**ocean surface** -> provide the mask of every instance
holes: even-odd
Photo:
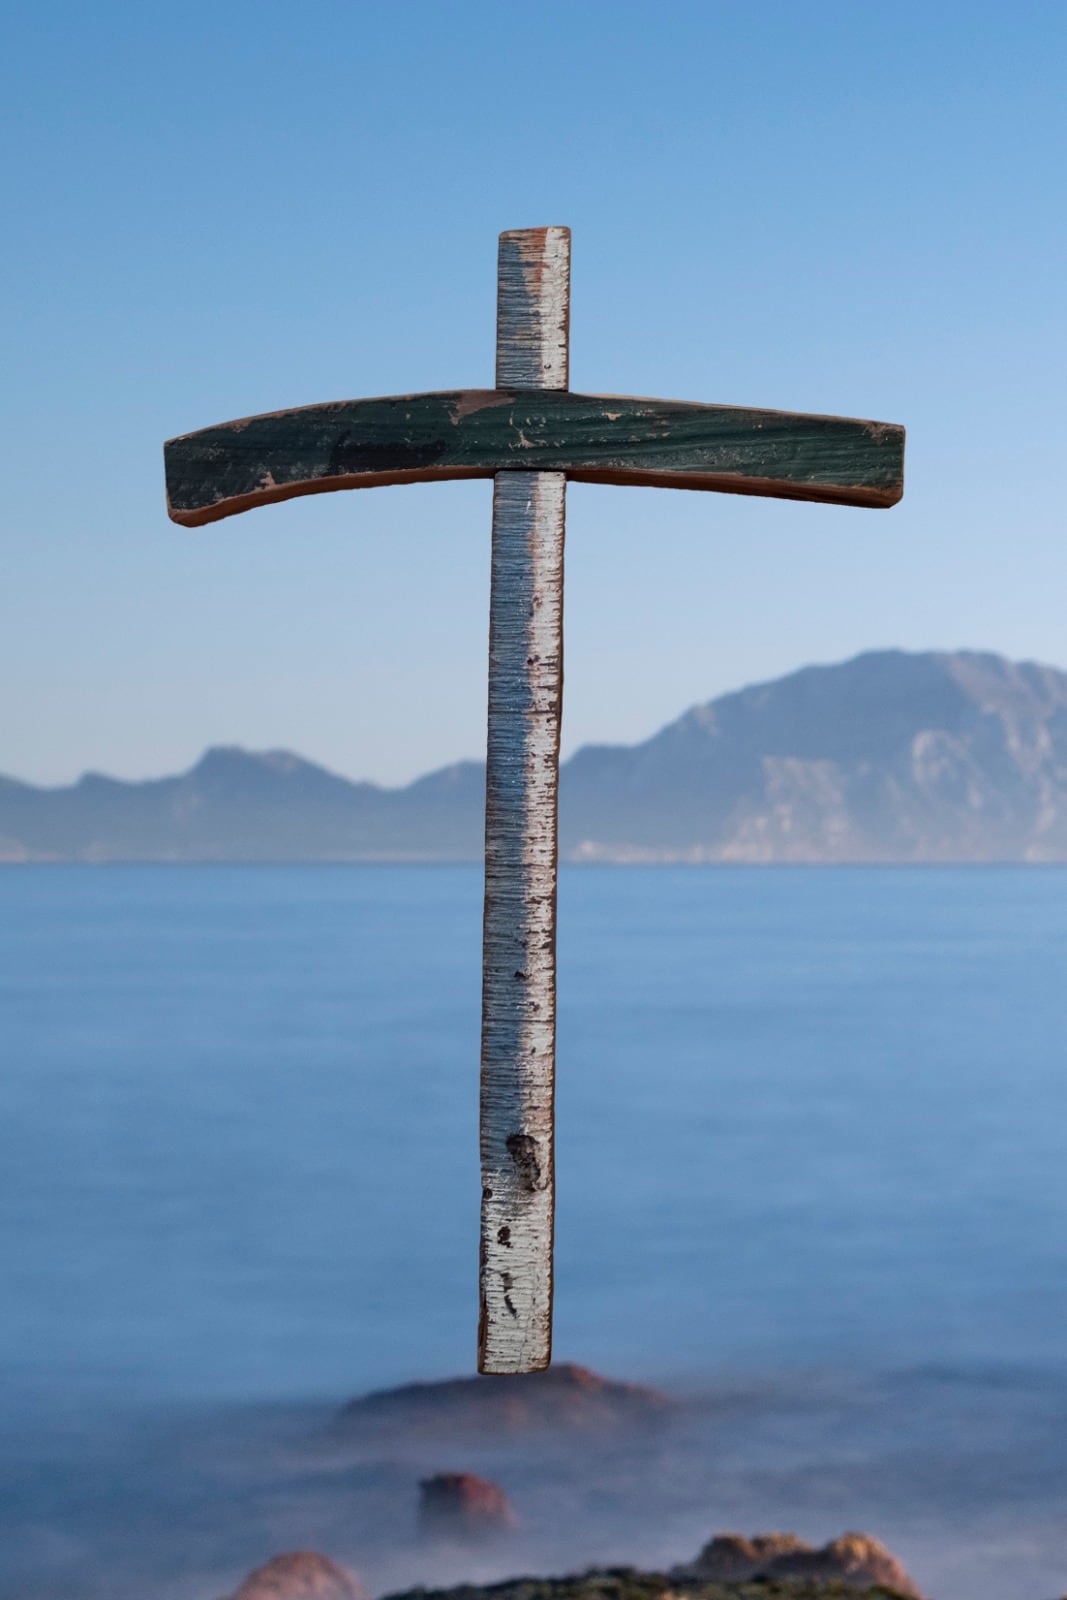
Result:
[[[501,1465],[530,1533],[524,1564],[685,1560],[716,1528],[789,1526],[813,1540],[861,1526],[890,1542],[934,1600],[1052,1600],[1067,1584],[1067,869],[573,869],[560,880],[556,1311],[556,1357],[665,1387],[692,1405],[689,1428],[643,1464],[579,1461],[565,1512],[519,1461]],[[19,868],[0,872],[0,1358],[5,1426],[0,1444],[0,1597],[30,1600],[213,1600],[276,1549],[312,1544],[362,1569],[375,1589],[426,1579],[400,1514],[426,1461],[376,1465],[397,1496],[392,1555],[360,1510],[363,1479],[304,1450],[344,1400],[372,1388],[474,1371],[479,1190],[477,1141],[481,878],[473,867]]]

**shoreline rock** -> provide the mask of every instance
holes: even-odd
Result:
[[[611,1380],[575,1363],[562,1363],[525,1376],[477,1376],[411,1384],[371,1393],[348,1402],[336,1419],[336,1429],[347,1436],[373,1437],[387,1432],[392,1440],[400,1433],[430,1437],[446,1434],[452,1439],[473,1434],[480,1439],[537,1431],[594,1433],[647,1426],[662,1421],[675,1411],[675,1403],[666,1394],[645,1385]]]
[[[877,1539],[866,1533],[848,1532],[816,1549],[793,1533],[774,1532],[747,1536],[735,1533],[720,1533],[705,1545],[692,1565],[673,1569],[670,1575],[676,1588],[706,1581],[749,1583],[794,1578],[820,1583],[847,1583],[853,1590],[876,1589],[913,1600],[926,1600],[899,1560]]]
[[[926,1600],[895,1556],[878,1540],[864,1533],[847,1533],[816,1549],[792,1533],[722,1534],[713,1537],[697,1557],[701,1570],[676,1568],[664,1573],[628,1567],[596,1568],[561,1577],[516,1577],[484,1584],[466,1583],[438,1589],[421,1586],[389,1594],[383,1600]],[[228,1600],[370,1600],[366,1590],[353,1574],[311,1551],[279,1556],[253,1572]],[[515,1515],[500,1488],[468,1474],[442,1474],[423,1485],[433,1486],[429,1502],[440,1498],[450,1530],[457,1507],[461,1528],[470,1508],[476,1528],[487,1515],[491,1532],[500,1530],[494,1518]]]
[[[354,1573],[317,1552],[301,1550],[279,1554],[247,1576],[227,1600],[370,1600],[369,1592]]]
[[[823,1579],[842,1579],[858,1587],[865,1585],[881,1588],[907,1596],[909,1600],[925,1600],[901,1564],[880,1541],[864,1533],[848,1532],[815,1550],[800,1549],[778,1554],[762,1568],[763,1575],[770,1577],[795,1576]]]
[[[736,1533],[719,1533],[702,1548],[693,1565],[672,1570],[671,1578],[683,1583],[688,1579],[738,1582],[753,1579],[777,1557],[809,1552],[814,1548],[793,1533],[774,1532],[749,1536]]]
[[[899,1591],[881,1584],[860,1586],[839,1577],[827,1579],[790,1575],[737,1583],[701,1580],[680,1586],[668,1574],[628,1568],[596,1569],[563,1578],[517,1578],[484,1585],[467,1584],[439,1590],[418,1588],[391,1594],[383,1600],[913,1600],[918,1591]]]

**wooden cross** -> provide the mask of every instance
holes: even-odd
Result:
[[[570,230],[555,227],[502,233],[499,241],[496,388],[334,402],[236,420],[171,440],[165,446],[169,516],[191,527],[291,497],[339,489],[460,478],[493,478],[481,1088],[482,1210],[478,1366],[482,1372],[517,1373],[541,1369],[550,1362],[554,1185],[555,955],[558,761],[562,691],[562,599],[565,485],[573,481],[699,489],[871,507],[891,506],[902,497],[903,428],[877,422],[689,403],[577,394],[568,389]]]

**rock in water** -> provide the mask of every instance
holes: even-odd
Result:
[[[678,1577],[692,1576],[704,1580],[739,1582],[751,1579],[764,1570],[770,1561],[784,1555],[811,1551],[812,1547],[792,1533],[771,1532],[748,1537],[735,1533],[717,1534],[705,1545],[692,1565],[678,1571]]]
[[[844,1534],[821,1548],[784,1552],[765,1564],[760,1571],[759,1577],[771,1578],[797,1576],[820,1581],[840,1580],[859,1590],[875,1586],[914,1600],[924,1599],[902,1565],[878,1540],[867,1534],[854,1532]]]
[[[916,1591],[868,1584],[838,1577],[826,1580],[793,1576],[736,1582],[690,1579],[681,1584],[665,1574],[618,1568],[605,1570],[594,1569],[569,1577],[546,1579],[522,1578],[481,1586],[468,1584],[445,1590],[417,1589],[391,1596],[389,1600],[904,1600]]]
[[[517,1526],[517,1517],[505,1493],[498,1485],[470,1473],[442,1473],[420,1482],[419,1528],[423,1536],[431,1539],[475,1543],[498,1537]]]
[[[321,1555],[310,1551],[281,1553],[247,1576],[229,1600],[370,1600],[368,1592],[353,1573]]]
[[[538,1430],[597,1432],[641,1425],[664,1418],[672,1411],[672,1401],[658,1391],[637,1384],[612,1381],[575,1364],[560,1364],[540,1372],[518,1376],[482,1376],[410,1385],[365,1396],[346,1405],[338,1423],[345,1432],[362,1436],[412,1434],[421,1437],[472,1435],[481,1439]]]

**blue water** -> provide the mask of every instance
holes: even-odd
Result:
[[[1067,871],[991,869],[574,869],[561,874],[556,1353],[602,1370],[691,1390],[744,1382],[882,1384],[887,1374],[949,1374],[972,1395],[1041,1390],[1040,1411],[1067,1412]],[[71,1417],[152,1418],[178,1407],[333,1402],[370,1387],[473,1370],[476,1313],[480,874],[472,868],[15,869],[0,874],[0,1253],[4,1283],[0,1351],[14,1438],[70,1438]],[[49,1520],[65,1515],[50,1487]]]

